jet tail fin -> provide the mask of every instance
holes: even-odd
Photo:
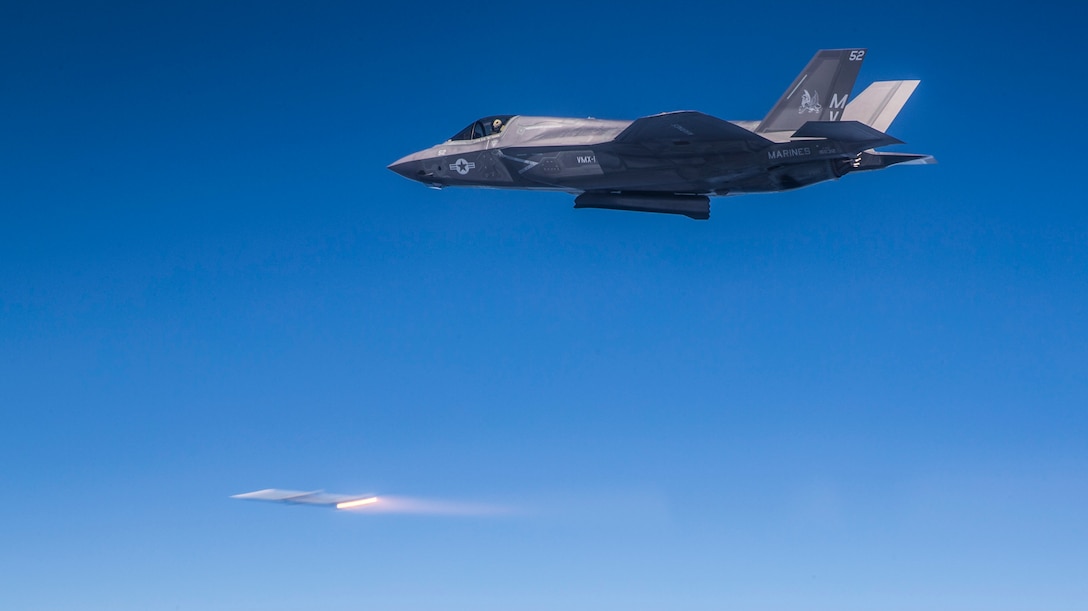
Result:
[[[870,126],[881,132],[885,132],[908,100],[920,82],[916,80],[901,80],[899,81],[879,81],[873,83],[847,104],[842,116],[843,121],[854,120]]]
[[[867,50],[863,49],[819,50],[755,130],[756,133],[775,132],[793,132],[809,121],[835,121],[841,118]]]

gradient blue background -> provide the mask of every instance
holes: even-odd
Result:
[[[990,3],[572,3],[405,2],[388,5],[189,2],[9,3],[0,12],[0,473],[0,606],[6,609],[141,610],[350,610],[1087,609],[1088,581],[1088,218],[1084,197],[1085,63],[1084,11],[1073,3],[1035,3],[1018,13]],[[873,80],[919,78],[923,82],[890,131],[910,144],[893,149],[935,154],[941,164],[860,175],[790,193],[715,200],[709,223],[660,215],[574,210],[567,194],[424,189],[384,169],[387,163],[446,138],[480,115],[507,113],[626,118],[690,108],[731,119],[760,119],[817,48],[869,47],[856,91]],[[502,517],[371,516],[234,501],[228,495],[265,487],[367,492],[498,504],[517,510]]]

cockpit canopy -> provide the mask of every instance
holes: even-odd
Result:
[[[510,119],[516,115],[496,115],[482,118],[474,122],[450,138],[449,141],[462,141],[473,140],[500,133],[506,126]],[[497,131],[495,123],[496,119],[500,122]]]

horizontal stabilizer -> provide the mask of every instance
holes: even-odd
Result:
[[[575,199],[575,208],[591,208],[676,214],[684,215],[697,220],[708,220],[710,211],[709,197],[701,195],[658,193],[610,193],[584,192]]]
[[[793,134],[792,138],[817,138],[858,145],[867,148],[903,143],[895,138],[857,121],[811,121],[804,124]]]
[[[917,80],[901,80],[899,81],[881,81],[873,83],[847,104],[843,112],[842,121],[857,121],[872,127],[880,132],[886,132],[895,118],[921,82]]]
[[[615,143],[640,145],[655,149],[686,151],[693,145],[735,143],[744,149],[758,149],[770,145],[770,141],[748,130],[726,121],[703,113],[691,111],[680,111],[660,114],[641,118],[634,121],[615,138]]]
[[[871,152],[867,151],[861,154],[856,166],[852,170],[871,170],[882,169],[894,165],[928,165],[938,163],[932,155],[918,154],[892,153]]]

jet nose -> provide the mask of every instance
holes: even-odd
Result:
[[[391,170],[400,175],[412,180],[420,181],[424,179],[426,172],[424,171],[422,162],[413,159],[409,156],[401,159],[387,166]]]

